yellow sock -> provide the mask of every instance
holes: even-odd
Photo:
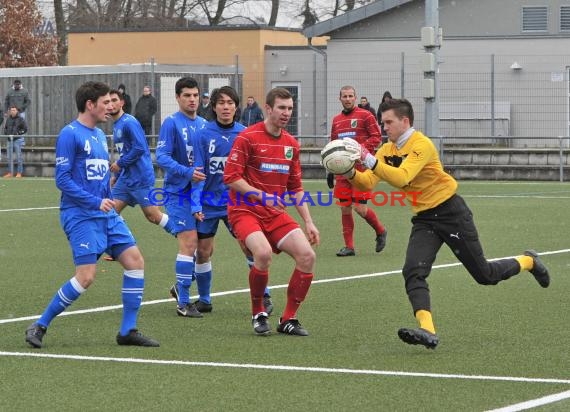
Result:
[[[418,310],[415,314],[415,316],[420,325],[420,328],[424,329],[430,332],[431,333],[435,334],[435,329],[432,318],[431,312],[430,312],[426,310]]]
[[[520,256],[516,258],[521,268],[521,271],[524,270],[528,271],[532,269],[533,269],[534,263],[533,258],[530,256]]]

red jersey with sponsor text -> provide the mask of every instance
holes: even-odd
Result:
[[[271,196],[275,194],[280,196],[287,192],[298,192],[303,190],[301,181],[300,150],[299,142],[283,128],[279,137],[274,137],[266,131],[264,122],[260,122],[242,131],[236,138],[226,164],[224,172],[224,183],[228,184],[243,178],[247,183]],[[271,207],[273,201],[269,197],[266,202],[250,200],[254,205],[244,203],[244,194],[239,194],[234,190],[230,188],[228,207],[228,214],[239,212],[245,212],[253,214],[263,220],[272,219],[283,212]]]
[[[351,138],[355,140],[367,149],[370,153],[374,154],[381,141],[381,132],[376,119],[370,111],[357,107],[348,113],[342,112],[335,116],[333,119],[331,130],[331,141],[337,139]],[[364,170],[363,165],[357,164],[356,169],[360,171]],[[337,176],[337,180],[347,180],[341,176]]]

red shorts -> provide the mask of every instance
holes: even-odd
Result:
[[[334,197],[339,200],[338,204],[341,206],[349,206],[354,203],[366,204],[371,197],[371,191],[363,191],[359,190],[350,183],[347,179],[341,177],[336,179],[334,190]]]
[[[229,220],[234,233],[239,241],[245,243],[246,238],[251,234],[258,231],[262,232],[268,240],[275,254],[282,252],[278,247],[279,243],[292,231],[300,228],[299,224],[290,216],[286,213],[282,213],[273,219],[266,221],[260,219],[251,213],[243,212],[235,212],[229,214]]]

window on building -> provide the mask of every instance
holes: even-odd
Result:
[[[570,31],[570,6],[561,6],[560,11],[560,31]]]
[[[526,6],[522,8],[522,32],[544,32],[548,31],[548,6]]]

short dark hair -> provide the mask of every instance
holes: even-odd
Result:
[[[410,102],[406,99],[389,99],[381,103],[380,108],[381,112],[383,113],[389,110],[393,110],[396,116],[400,119],[403,117],[409,118],[410,126],[413,126],[414,120],[414,113],[413,108]]]
[[[21,84],[22,83],[21,80],[17,79],[12,83],[17,84]]]
[[[81,113],[85,112],[86,105],[87,101],[91,101],[96,103],[99,98],[108,94],[110,90],[110,88],[106,83],[90,81],[83,84],[77,89],[76,94],[76,103],[78,111]]]
[[[122,92],[118,89],[111,89],[109,92],[109,94],[116,94],[119,98],[120,100],[124,101],[124,96]]]
[[[292,99],[292,95],[291,94],[287,89],[278,87],[269,91],[269,92],[266,97],[266,103],[269,107],[273,108],[275,101],[276,98],[285,99]]]
[[[176,82],[175,87],[175,92],[178,97],[181,93],[184,88],[190,88],[188,89],[197,88],[199,92],[201,90],[200,89],[198,85],[198,82],[192,77],[182,77]]]
[[[218,99],[220,99],[222,94],[227,95],[230,99],[234,101],[236,107],[239,106],[239,102],[240,100],[238,95],[236,91],[233,87],[229,86],[223,86],[213,90],[210,98],[213,108],[217,103]]]

